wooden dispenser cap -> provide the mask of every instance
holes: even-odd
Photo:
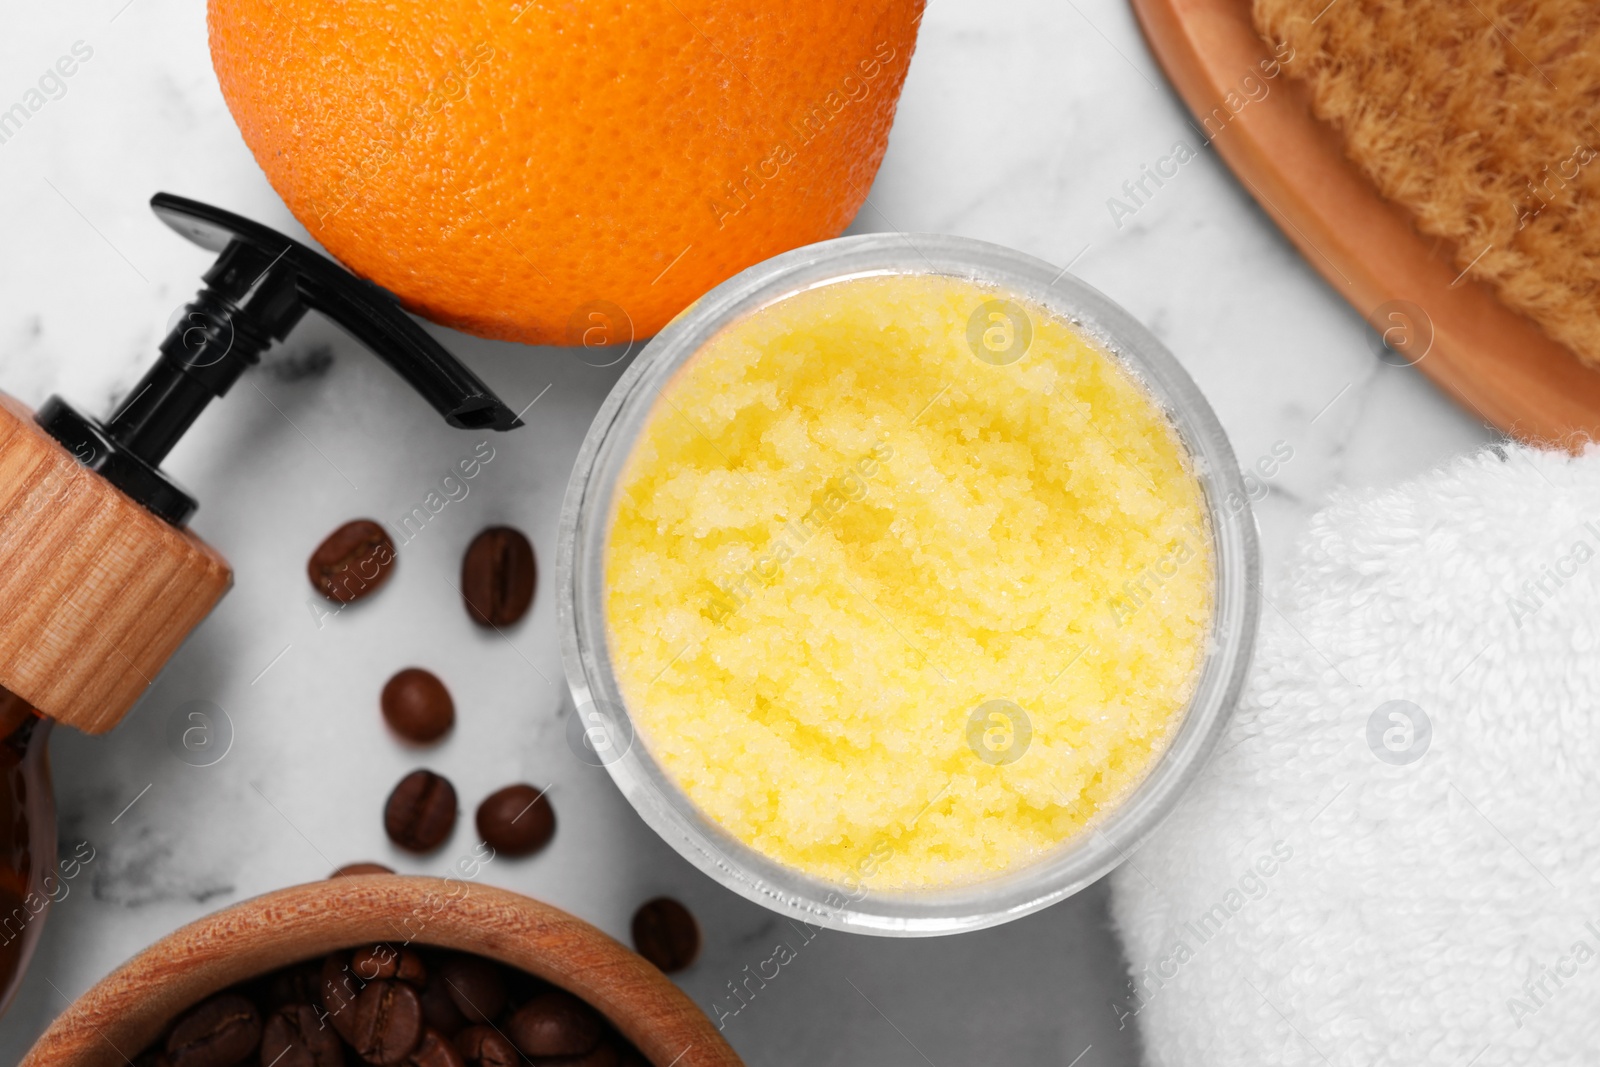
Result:
[[[91,734],[103,733],[120,722],[189,633],[207,615],[232,583],[232,572],[224,558],[188,531],[170,526],[90,470],[36,424],[28,407],[0,392],[0,685],[52,718]]]

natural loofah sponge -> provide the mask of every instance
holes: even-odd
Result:
[[[1292,47],[1295,58],[1285,69],[1309,85],[1316,115],[1342,131],[1348,155],[1386,197],[1410,210],[1420,232],[1452,242],[1456,267],[1493,288],[1504,303],[1529,317],[1590,365],[1600,365],[1600,85],[1600,6],[1589,0],[1473,0],[1467,3],[1397,0],[1253,0],[1256,27],[1276,44]]]

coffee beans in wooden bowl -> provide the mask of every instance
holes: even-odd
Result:
[[[332,952],[322,959],[293,965],[214,995],[173,1020],[159,1039],[132,1061],[138,1067],[392,1067],[646,1067],[647,1061],[601,1014],[579,998],[533,976],[482,957],[424,947],[381,943]]]

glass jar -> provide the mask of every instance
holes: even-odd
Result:
[[[602,764],[647,824],[689,861],[735,892],[794,919],[829,928],[890,935],[943,934],[986,927],[1026,915],[1075,893],[1107,873],[1152,832],[1197,775],[1219,737],[1244,682],[1258,621],[1259,545],[1241,474],[1223,428],[1193,381],[1152,333],[1106,297],[1055,266],[1003,247],[955,236],[872,234],[818,243],[776,257],[732,277],[685,310],[646,346],[604,401],[580,450],[559,517],[557,576],[559,624],[564,666],[575,703],[574,723],[595,763]],[[700,811],[643,744],[633,744],[634,730],[612,666],[606,631],[604,556],[615,491],[634,444],[670,378],[723,327],[800,291],[851,278],[885,274],[934,274],[960,278],[1045,307],[1089,337],[1123,367],[1170,420],[1203,489],[1213,549],[1213,613],[1198,680],[1181,720],[1137,787],[1088,829],[1019,869],[979,881],[931,889],[841,893],[839,886],[778,863],[732,836]]]

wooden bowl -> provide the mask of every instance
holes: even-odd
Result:
[[[153,1041],[174,1016],[218,990],[292,963],[315,959],[333,950],[381,941],[413,943],[479,954],[531,973],[573,993],[595,1007],[657,1067],[741,1067],[741,1062],[703,1012],[658,969],[596,928],[556,908],[505,890],[461,881],[381,874],[337,878],[276,891],[205,917],[160,940],[88,990],[51,1025],[23,1061],[22,1067],[121,1067]]]
[[[1313,267],[1380,332],[1410,323],[1390,317],[1394,301],[1419,306],[1431,320],[1432,342],[1420,358],[1403,348],[1402,353],[1459,402],[1496,427],[1526,441],[1575,447],[1587,438],[1600,438],[1600,372],[1589,368],[1532,322],[1501,303],[1490,288],[1462,276],[1448,247],[1417,232],[1404,209],[1388,201],[1345,155],[1340,133],[1314,116],[1306,87],[1284,75],[1262,77],[1271,53],[1254,28],[1250,0],[1131,0],[1154,55],[1222,158]],[[1249,74],[1269,89],[1263,98],[1242,97],[1240,83]]]

